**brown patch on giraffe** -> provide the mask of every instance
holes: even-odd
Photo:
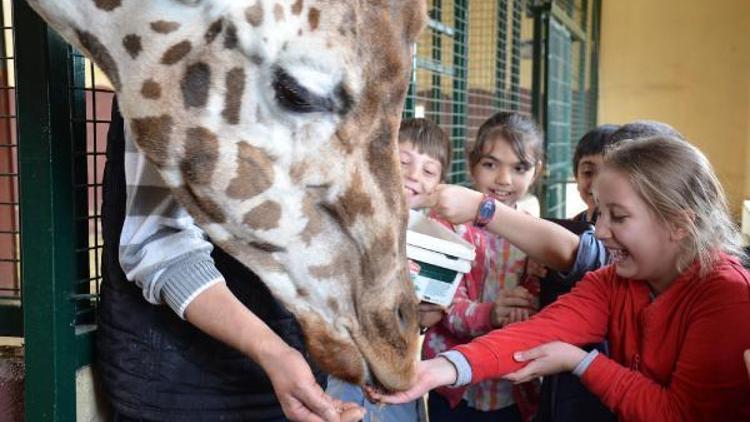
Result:
[[[99,40],[96,36],[88,32],[81,30],[76,30],[76,34],[82,47],[89,52],[90,55],[96,63],[108,77],[116,91],[120,91],[121,87],[121,81],[117,64],[113,57],[108,50]]]
[[[143,82],[141,90],[141,94],[144,98],[153,100],[161,98],[161,85],[152,79],[149,79]]]
[[[294,15],[298,15],[301,13],[303,6],[303,0],[296,0],[294,4],[292,5],[291,10]]]
[[[365,370],[360,352],[352,343],[344,342],[330,334],[327,323],[317,314],[305,313],[297,317],[305,334],[306,348],[322,370],[343,380],[350,383],[360,385],[364,382],[363,376]]]
[[[221,207],[212,200],[208,198],[198,196],[189,185],[185,185],[181,189],[177,189],[173,191],[176,199],[187,208],[191,215],[195,218],[197,223],[201,224],[212,223],[217,223],[222,224],[227,221],[226,217]],[[195,212],[196,208],[200,211],[197,215]]]
[[[267,200],[262,203],[244,215],[243,222],[244,224],[256,230],[269,230],[278,228],[282,210],[280,204],[274,201]]]
[[[392,246],[395,240],[393,234],[389,232],[378,234],[368,249],[369,252],[366,254],[366,258],[370,261],[373,268],[387,268],[393,265],[397,258],[395,249]]]
[[[281,22],[285,20],[285,14],[283,6],[282,7],[279,3],[275,4],[273,10],[275,22]]]
[[[97,8],[107,11],[111,11],[121,6],[121,0],[94,0],[94,2]]]
[[[337,140],[339,145],[347,156],[353,153],[354,146],[352,140],[352,136],[349,129],[343,127],[336,130],[334,136],[335,140]]]
[[[377,184],[384,196],[388,207],[392,209],[396,209],[397,203],[400,198],[397,194],[401,192],[401,182],[395,154],[396,148],[394,134],[394,127],[387,123],[381,122],[379,128],[372,139],[370,140],[367,152],[367,161]]]
[[[237,33],[237,29],[235,25],[229,22],[226,29],[224,39],[224,47],[227,49],[235,49],[238,45],[239,42]]]
[[[136,59],[142,50],[142,45],[140,36],[133,34],[129,34],[124,37],[122,43],[126,51],[131,57],[131,58]]]
[[[211,69],[206,63],[198,62],[187,67],[184,75],[180,83],[181,90],[184,104],[186,109],[190,107],[202,108],[207,104],[209,91],[211,83]]]
[[[320,15],[320,10],[314,7],[311,7],[308,12],[308,21],[311,31],[316,31],[319,25]]]
[[[333,314],[337,314],[340,312],[340,308],[337,299],[333,297],[329,297],[326,302],[328,307],[329,307]]]
[[[290,166],[289,174],[293,183],[297,184],[301,184],[304,178],[306,171],[308,165],[307,165],[306,161],[302,160],[303,161],[298,161],[294,163]]]
[[[208,29],[204,35],[204,39],[207,44],[211,44],[221,32],[223,28],[223,19],[218,19],[211,24]]]
[[[350,227],[359,216],[370,216],[374,214],[374,207],[371,196],[365,191],[362,178],[360,172],[355,172],[347,189],[339,200],[331,206],[334,216],[337,219],[342,227]]]
[[[161,34],[168,34],[178,30],[181,26],[180,23],[172,21],[159,20],[151,23],[150,24],[151,29],[155,32]]]
[[[324,225],[321,213],[317,205],[321,199],[320,196],[312,193],[307,193],[303,199],[302,213],[308,219],[307,223],[300,236],[301,240],[306,244],[309,245],[314,237],[323,232]]]
[[[299,297],[305,298],[310,296],[310,292],[306,289],[303,287],[297,287],[296,292]]]
[[[242,102],[242,98],[244,94],[246,74],[243,67],[236,67],[227,72],[226,77],[226,88],[225,103],[222,115],[228,124],[235,125],[239,123],[240,119],[240,114]]]
[[[230,198],[237,199],[248,199],[254,197],[270,188],[274,182],[273,161],[261,150],[252,146],[246,142],[241,142],[238,144],[237,167],[237,176],[231,181],[226,193]]]
[[[184,40],[172,46],[166,51],[162,57],[161,63],[165,65],[171,65],[175,64],[184,58],[192,49],[192,45],[190,41]]]
[[[170,156],[169,151],[169,145],[172,131],[174,127],[174,122],[171,116],[167,115],[162,115],[157,117],[136,118],[131,120],[131,129],[133,133],[135,142],[146,154],[147,157],[159,167],[165,166]]]
[[[209,184],[213,175],[219,155],[219,142],[217,136],[211,131],[202,127],[189,128],[186,133],[185,152],[185,156],[180,164],[181,173],[191,184],[200,185],[205,185]]]
[[[260,0],[256,0],[255,5],[248,7],[245,11],[245,17],[248,23],[255,27],[262,25],[264,18],[264,13],[263,6]]]

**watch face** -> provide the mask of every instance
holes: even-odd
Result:
[[[475,222],[475,225],[482,227],[486,226],[492,219],[494,215],[495,211],[495,202],[493,198],[489,197],[485,197],[480,204]]]

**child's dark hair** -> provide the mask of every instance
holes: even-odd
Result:
[[[623,125],[617,130],[611,134],[607,142],[610,145],[628,139],[638,139],[657,136],[677,138],[678,139],[686,139],[683,135],[671,126],[662,122],[651,120],[637,120]]]
[[[619,126],[610,124],[605,124],[597,127],[583,135],[577,144],[574,152],[573,161],[573,174],[577,176],[577,171],[579,163],[584,156],[597,155],[603,155],[605,149],[611,142],[611,135],[620,128]]]
[[[400,125],[399,134],[399,144],[406,143],[412,143],[420,154],[425,154],[437,160],[442,165],[441,180],[446,181],[450,168],[452,153],[452,146],[449,136],[435,123],[429,120],[422,118],[404,119]]]
[[[515,153],[523,164],[530,167],[535,165],[537,161],[542,160],[544,155],[544,147],[541,132],[537,125],[529,118],[515,112],[498,112],[487,119],[480,127],[475,141],[468,150],[469,169],[478,164],[489,142],[501,138],[510,143]],[[529,151],[531,156],[526,155]]]

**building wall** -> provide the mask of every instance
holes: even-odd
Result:
[[[639,118],[657,119],[672,124],[707,154],[717,171],[730,199],[732,211],[739,216],[742,199],[750,197],[750,45],[747,41],[750,22],[750,1],[744,0],[626,0],[603,0],[600,80],[599,123],[620,123]]]

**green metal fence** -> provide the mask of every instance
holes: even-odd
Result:
[[[573,181],[571,158],[575,143],[586,132],[595,126],[598,89],[598,47],[601,0],[534,0],[530,7],[535,20],[534,51],[534,114],[539,120],[545,132],[546,166],[541,192],[542,214],[548,217],[564,218],[566,214],[566,188]]]

